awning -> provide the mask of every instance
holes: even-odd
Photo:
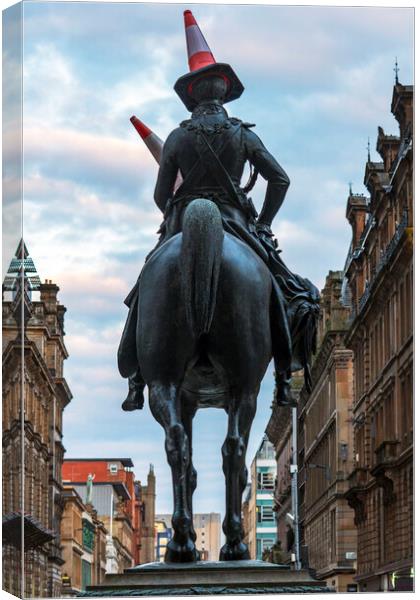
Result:
[[[40,523],[30,514],[25,514],[23,518],[24,536],[24,551],[40,546],[56,537],[55,532],[47,528]],[[22,520],[22,514],[19,511],[3,515],[2,524],[3,544],[9,544],[19,548],[21,547],[22,538],[21,534]]]

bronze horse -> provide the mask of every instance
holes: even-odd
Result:
[[[261,382],[272,356],[272,325],[270,321],[273,279],[267,266],[246,243],[223,230],[221,216],[216,203],[206,199],[196,199],[189,204],[184,213],[182,230],[159,247],[145,264],[139,279],[139,296],[137,330],[137,355],[142,375],[149,388],[149,404],[153,416],[164,428],[167,459],[172,471],[174,506],[172,521],[174,535],[167,545],[165,562],[190,562],[198,559],[192,517],[192,496],[196,486],[196,473],[192,461],[192,420],[198,408],[213,407],[224,408],[228,415],[227,435],[222,447],[223,469],[226,480],[226,514],[223,524],[226,541],[220,552],[220,560],[249,559],[248,547],[242,542],[241,497],[247,482],[246,449]]]

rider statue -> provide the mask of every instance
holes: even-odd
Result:
[[[224,230],[235,236],[251,247],[267,265],[274,281],[275,297],[272,303],[271,317],[276,386],[275,399],[279,405],[294,406],[290,390],[291,372],[303,369],[306,389],[311,390],[310,357],[316,346],[316,323],[319,310],[319,291],[310,281],[290,272],[280,257],[271,228],[272,223],[284,200],[289,184],[286,173],[252,130],[254,125],[228,116],[223,105],[240,97],[244,88],[230,65],[216,62],[191,12],[187,10],[184,14],[190,72],[178,79],[174,88],[186,107],[191,113],[191,119],[184,121],[169,136],[164,144],[154,198],[164,217],[160,230],[159,247],[171,237],[181,231],[184,211],[190,201],[197,198],[210,199],[217,204],[221,214]],[[125,301],[130,310],[118,352],[118,362],[121,375],[129,379],[129,393],[121,408],[128,411],[143,408],[144,383],[136,358],[136,330],[138,303],[138,286],[136,285]],[[259,174],[267,181],[265,199],[259,215],[248,195]],[[250,164],[251,175],[247,184],[241,188],[241,179],[247,160]],[[183,182],[174,193],[174,185],[180,171]]]

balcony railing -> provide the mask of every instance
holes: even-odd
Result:
[[[410,132],[403,140],[401,144],[397,155],[393,161],[390,168],[390,174],[393,175],[400,161],[404,156],[412,145],[412,138]]]
[[[363,309],[368,299],[369,298],[371,285],[369,281],[367,281],[365,287],[365,289],[362,295],[359,300],[359,311],[360,313]]]
[[[359,488],[363,487],[367,484],[368,480],[368,471],[366,467],[356,467],[348,477],[349,484],[349,488]]]
[[[386,465],[390,464],[397,458],[399,446],[399,442],[396,440],[386,440],[379,445],[375,450],[375,466]]]

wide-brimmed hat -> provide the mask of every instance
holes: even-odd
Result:
[[[214,57],[191,11],[187,9],[184,13],[184,18],[189,66],[190,72],[180,77],[175,84],[174,88],[177,93],[189,111],[193,110],[197,104],[191,95],[193,83],[202,77],[214,76],[218,76],[225,80],[227,84],[227,92],[224,99],[224,103],[234,100],[240,97],[244,89],[244,87],[230,65],[216,62]]]

